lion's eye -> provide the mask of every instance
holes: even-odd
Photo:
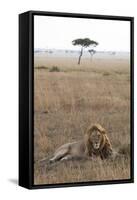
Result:
[[[98,135],[97,138],[100,139],[100,135]]]

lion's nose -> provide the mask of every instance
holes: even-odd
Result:
[[[98,143],[95,144],[97,148],[99,145]]]

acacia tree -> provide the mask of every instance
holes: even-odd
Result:
[[[78,61],[78,64],[80,64],[81,58],[82,57],[84,48],[86,48],[90,46],[96,46],[99,44],[97,42],[89,39],[90,38],[83,38],[85,39],[78,38],[80,39],[76,39],[72,41],[72,43],[75,47],[76,45],[81,46],[81,49]]]
[[[88,52],[89,52],[91,56],[91,61],[93,56],[96,52],[94,49],[89,49]]]

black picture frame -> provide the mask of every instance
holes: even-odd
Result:
[[[93,185],[111,184],[130,183],[134,183],[134,17],[116,16],[98,15],[90,14],[68,13],[53,12],[35,11],[28,11],[19,15],[19,185],[26,188],[31,189],[62,187],[86,186]],[[34,131],[34,68],[33,70],[34,62],[34,52],[33,54],[34,46],[34,15],[47,16],[65,17],[78,18],[100,19],[107,20],[121,20],[130,22],[130,36],[131,34],[130,41],[130,74],[131,80],[130,84],[131,94],[130,104],[131,112],[130,120],[131,130],[130,134],[131,138],[131,172],[130,171],[131,176],[130,179],[105,181],[96,181],[84,182],[51,184],[38,185],[34,185],[34,153],[33,155],[34,149],[34,135],[33,137]]]

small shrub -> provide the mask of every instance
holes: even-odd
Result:
[[[34,68],[39,69],[45,69],[45,70],[50,68],[47,67],[42,65],[43,66],[37,66]]]
[[[53,72],[60,72],[60,69],[56,66],[54,66],[48,71]]]
[[[107,72],[104,72],[103,75],[104,76],[108,76],[111,75]]]
[[[125,155],[130,155],[130,144],[124,144],[126,145],[122,145],[119,149],[119,153]]]

